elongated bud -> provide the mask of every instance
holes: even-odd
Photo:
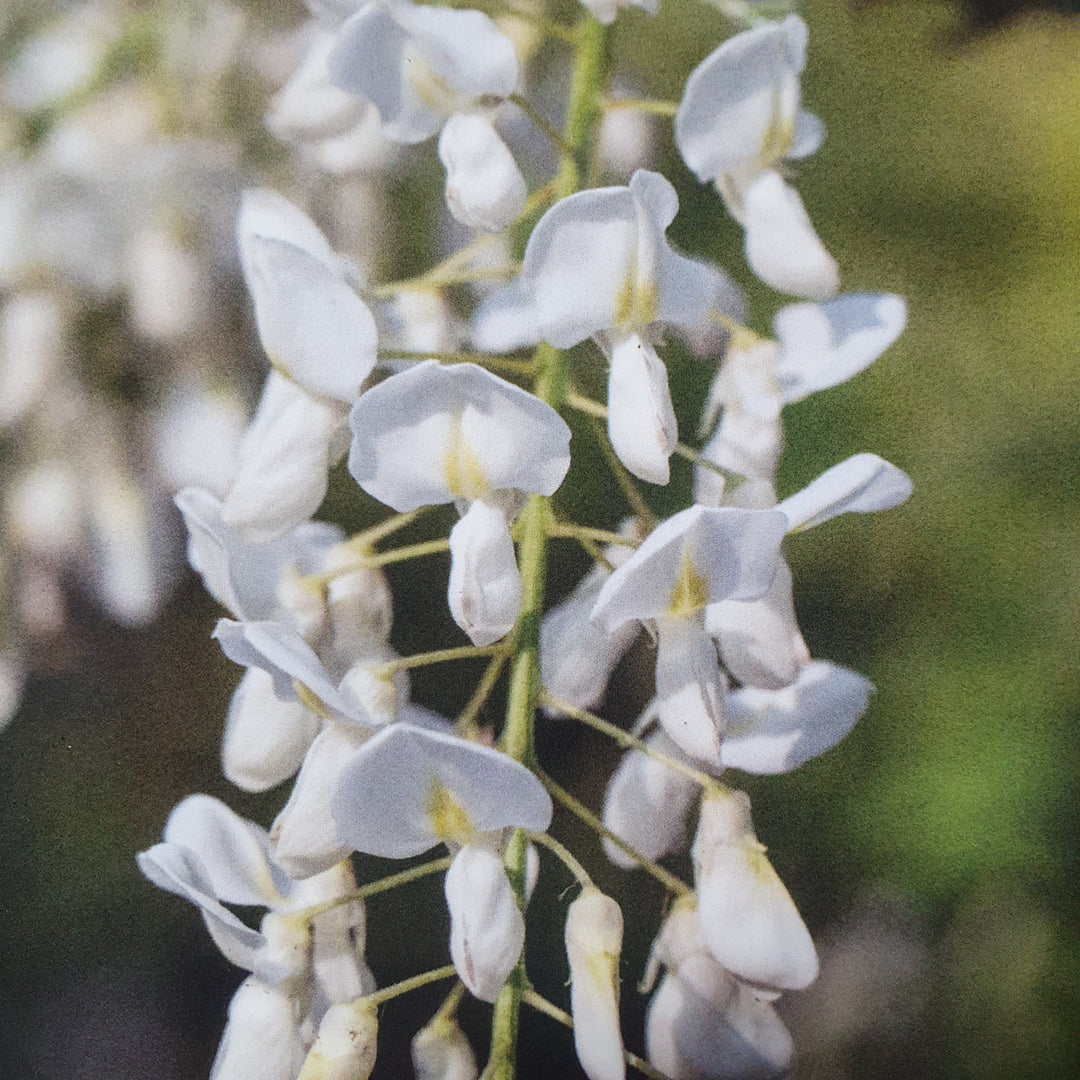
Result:
[[[416,1080],[476,1080],[478,1072],[475,1056],[463,1032],[453,1019],[446,1017],[437,1017],[415,1035],[411,1044],[411,1054]]]
[[[297,1080],[367,1080],[374,1068],[377,1048],[377,1017],[375,1008],[363,997],[352,1002],[334,1005],[325,1014],[320,1024],[317,1039],[309,1052]]]
[[[623,930],[622,913],[617,903],[594,888],[588,888],[569,907],[565,931],[565,939],[571,974],[571,1001],[576,1051],[580,1062],[590,1080],[625,1080],[625,1066],[619,1018],[619,967]]]
[[[749,799],[743,791],[708,794],[703,800],[693,854],[702,936],[712,956],[738,979],[757,987],[774,990],[803,989],[816,979],[819,964],[812,939],[791,898],[757,839],[751,821]]]

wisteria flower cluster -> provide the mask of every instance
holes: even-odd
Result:
[[[302,62],[270,106],[269,124],[308,168],[355,179],[358,205],[401,173],[401,146],[434,140],[446,173],[444,235],[469,239],[417,278],[377,283],[370,254],[346,255],[293,200],[265,187],[244,194],[237,227],[240,262],[270,374],[219,490],[190,485],[176,498],[188,530],[188,560],[226,612],[213,635],[242,673],[224,722],[223,771],[243,791],[267,791],[295,778],[268,830],[201,794],[182,801],[139,865],[152,882],[194,903],[224,957],[249,973],[233,998],[213,1080],[363,1080],[376,1067],[379,1005],[430,982],[456,980],[443,1005],[412,1041],[416,1076],[431,1080],[482,1075],[455,1013],[464,993],[493,1005],[487,1079],[514,1076],[519,1010],[530,1007],[568,1026],[589,1080],[622,1080],[628,1071],[675,1080],[774,1076],[789,1068],[794,1048],[773,1001],[812,983],[819,967],[813,939],[757,837],[747,794],[729,783],[730,773],[786,773],[837,744],[866,711],[873,688],[862,675],[810,654],[796,620],[788,538],[844,513],[870,513],[902,504],[912,488],[903,471],[871,453],[856,454],[783,499],[777,489],[784,408],[859,374],[900,335],[905,304],[895,295],[839,294],[839,273],[789,176],[823,142],[823,124],[800,107],[808,28],[796,14],[770,21],[740,7],[747,22],[698,64],[678,104],[614,96],[605,31],[627,5],[590,0],[572,27],[538,4],[485,12],[391,0],[310,0]],[[722,269],[676,250],[666,235],[679,210],[675,187],[640,159],[625,183],[601,187],[605,122],[668,115],[684,163],[717,193],[745,233],[745,264],[764,283],[788,297],[765,334],[746,326],[742,294]],[[364,958],[366,896],[441,873],[450,925],[447,965],[380,988]],[[641,985],[651,995],[643,1038],[620,1023],[623,913],[585,868],[601,852],[627,872],[652,874],[670,894]],[[391,642],[395,600],[383,567],[449,554],[449,573],[434,589],[461,635],[441,649],[402,657]],[[626,750],[595,813],[547,774],[533,737],[538,723],[583,723]],[[523,960],[533,888],[539,873],[574,877],[564,922],[570,1013],[531,988]],[[716,370],[697,434],[680,431],[668,376],[674,334]],[[480,659],[486,664],[467,706],[454,718],[412,694],[411,669]],[[652,665],[650,699],[633,725],[600,716],[609,680],[643,630],[652,644],[633,653]],[[598,484],[578,463],[577,446],[590,441],[625,503],[622,523],[571,518],[563,491]],[[356,536],[315,519],[339,461],[355,498],[389,510]],[[558,604],[545,605],[546,566],[569,543],[585,549],[593,566]],[[572,852],[549,831],[556,803],[596,833],[594,849]],[[692,504],[662,519],[653,509],[656,486],[689,487],[692,465]],[[365,855],[413,861],[393,877],[357,886]],[[402,530],[446,519],[428,508],[451,506],[457,521],[425,539],[388,547]],[[563,64],[565,99],[555,103],[541,67]],[[689,853],[692,881],[680,879],[663,860]],[[606,400],[587,394],[598,366],[607,365]],[[238,917],[235,906],[266,908],[258,931]],[[555,166],[544,176],[535,142],[549,142]],[[561,107],[561,131],[544,118]]]

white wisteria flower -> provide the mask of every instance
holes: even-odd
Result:
[[[737,978],[765,993],[806,988],[818,975],[818,959],[811,937],[791,898],[758,841],[751,822],[749,799],[743,791],[714,789],[703,797],[697,835],[692,849],[702,938],[715,959]]]
[[[713,957],[703,941],[697,909],[681,901],[675,906],[662,927],[653,946],[645,983],[651,985],[661,965],[666,971],[650,1003],[646,1020],[646,1046],[649,1061],[673,1080],[765,1080],[785,1074],[793,1058],[792,1038],[771,1004],[758,998],[750,987],[743,985]]]
[[[569,466],[569,428],[553,409],[534,396],[472,364],[445,366],[428,360],[387,379],[362,395],[349,417],[353,433],[348,469],[363,489],[401,513],[427,505],[455,502],[468,508],[451,533],[450,609],[456,621],[476,645],[490,644],[507,634],[516,622],[521,595],[521,583],[509,531],[508,515],[514,513],[519,492],[550,495],[558,488]]]
[[[825,132],[818,118],[800,109],[800,74],[804,65],[808,28],[799,16],[791,15],[779,22],[764,22],[727,40],[699,65],[689,77],[675,120],[675,140],[682,157],[702,182],[715,182],[731,213],[745,228],[747,260],[757,277],[780,291],[820,300],[835,294],[839,285],[838,267],[815,233],[798,193],[784,181],[780,171],[784,160],[806,157],[819,147]]]
[[[575,193],[559,202],[540,219],[525,248],[521,278],[540,339],[564,350],[594,335],[609,358],[608,429],[615,452],[631,472],[647,481],[666,485],[669,478],[669,458],[677,441],[677,425],[670,397],[666,369],[653,344],[657,323],[693,329],[710,309],[723,307],[732,290],[721,271],[674,252],[664,234],[676,215],[678,202],[674,188],[660,174],[638,170],[627,185]]]
[[[653,627],[657,638],[656,689],[660,722],[673,740],[690,756],[717,767],[723,726],[723,697],[727,688],[714,643],[705,628],[704,611],[710,605],[724,599],[753,599],[765,593],[774,577],[787,518],[774,511],[694,506],[673,516],[656,528],[631,557],[603,584],[591,617],[609,632],[633,619]]]
[[[525,183],[515,162],[490,120],[491,110],[515,91],[519,78],[516,48],[488,16],[476,10],[450,10],[414,5],[404,0],[373,0],[344,23],[327,61],[333,85],[372,103],[377,108],[385,137],[400,143],[418,143],[440,132],[439,155],[447,169],[446,203],[461,223],[499,231],[515,220],[525,201]]]
[[[438,1015],[413,1037],[411,1045],[411,1056],[416,1080],[477,1080],[479,1073],[474,1053],[466,1037],[456,1021],[449,1017]]]

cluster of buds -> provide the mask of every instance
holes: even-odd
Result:
[[[477,1060],[454,1018],[462,994],[495,1004],[487,1078],[513,1075],[518,1010],[528,1006],[572,1026],[579,1060],[589,1080],[623,1080],[628,1064],[648,1076],[700,1080],[780,1075],[790,1064],[793,1046],[772,1002],[816,978],[815,944],[752,826],[748,796],[723,782],[728,771],[785,773],[838,743],[866,710],[872,687],[862,675],[810,655],[796,621],[786,538],[842,514],[887,510],[909,497],[909,478],[872,453],[849,458],[784,500],[776,492],[784,407],[857,375],[902,331],[906,308],[894,295],[838,295],[839,273],[781,168],[820,146],[823,125],[799,106],[807,27],[798,16],[754,23],[726,40],[692,72],[680,103],[609,99],[605,29],[624,4],[594,1],[573,28],[551,23],[542,6],[493,19],[485,13],[392,0],[311,0],[304,60],[272,104],[270,125],[311,166],[366,177],[353,196],[385,188],[400,145],[440,138],[448,233],[476,230],[469,242],[417,279],[373,285],[367,261],[342,254],[309,215],[279,193],[260,187],[244,195],[237,230],[241,265],[271,373],[218,491],[191,485],[177,499],[189,532],[188,560],[228,613],[214,633],[227,657],[245,669],[225,720],[224,774],[248,792],[296,781],[268,831],[201,795],[185,800],[139,865],[154,883],[195,903],[225,957],[250,972],[233,1001],[213,1080],[362,1080],[375,1068],[379,1004],[439,978],[459,983],[413,1043],[415,1070],[425,1080],[478,1077]],[[762,282],[797,299],[777,312],[768,338],[744,326],[741,293],[722,269],[674,250],[665,233],[679,212],[676,191],[660,173],[637,167],[625,185],[598,187],[601,115],[635,111],[674,116],[674,141],[687,165],[717,191],[746,234],[745,261]],[[613,863],[655,876],[672,894],[642,985],[653,988],[641,1057],[625,1048],[619,1012],[623,914],[574,854],[549,832],[554,800],[591,825]],[[380,989],[364,961],[365,896],[444,870],[451,964]],[[542,848],[582,887],[565,914],[571,1014],[530,988],[522,955]],[[393,597],[383,566],[449,553],[446,606],[463,639],[431,652],[400,656],[392,645]],[[533,734],[545,714],[601,730],[627,750],[597,815],[543,772]],[[574,441],[593,438],[627,504],[626,522],[616,531],[566,516],[562,493],[583,478],[572,467]],[[681,441],[668,378],[669,330],[717,367],[696,450]],[[643,628],[655,644],[655,693],[632,729],[599,716],[610,676]],[[487,666],[466,708],[453,720],[411,694],[410,669],[480,658]],[[354,537],[314,519],[339,460],[368,499],[395,512]],[[545,569],[553,540],[578,542],[595,564],[565,599],[545,610]],[[554,132],[533,99],[556,46],[570,55],[565,130]],[[693,463],[693,505],[659,521],[647,486],[677,485],[672,457]],[[358,889],[353,858],[414,859],[442,845],[448,853]],[[522,121],[552,143],[558,167],[530,192]],[[442,505],[458,515],[446,534],[387,549],[382,544]],[[686,848],[693,806],[698,805],[690,884],[659,863]],[[584,394],[588,365],[608,364],[606,403]],[[510,673],[498,727],[480,725],[505,668]],[[268,907],[258,932],[241,921],[227,904]],[[468,320],[460,314],[461,286],[475,287]]]

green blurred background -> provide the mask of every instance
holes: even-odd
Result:
[[[828,125],[824,149],[799,167],[799,186],[816,226],[841,265],[845,290],[897,291],[909,299],[909,326],[898,344],[856,380],[788,409],[782,496],[850,453],[873,450],[912,475],[916,494],[905,508],[871,518],[842,519],[790,542],[797,606],[812,653],[862,670],[879,688],[866,717],[842,746],[790,776],[749,781],[759,834],[821,943],[825,967],[819,986],[783,1004],[800,1049],[798,1077],[1052,1078],[1080,1075],[1080,897],[1076,645],[1080,621],[1080,302],[1080,25],[1073,16],[1034,12],[976,32],[968,10],[943,2],[809,3],[803,9],[812,34],[804,100]],[[154,843],[171,806],[195,789],[222,796],[240,811],[267,821],[280,797],[241,797],[220,778],[217,755],[226,703],[237,676],[208,637],[216,612],[195,581],[186,582],[150,633],[125,632],[84,615],[89,642],[80,671],[36,680],[0,750],[0,1077],[87,1080],[205,1077],[239,974],[218,957],[189,906],[155,891],[136,872],[133,853]],[[634,12],[618,24],[617,52],[628,61],[644,30],[650,54],[674,57],[650,92],[676,97],[686,72],[712,48],[722,25],[706,8],[669,2],[653,25]],[[738,251],[740,238],[713,195],[671,162],[683,207],[671,235],[696,252]],[[444,960],[405,930],[398,898],[370,909],[372,964],[382,983]],[[556,769],[597,804],[611,751],[585,735],[544,728],[542,755],[578,751]],[[642,1009],[634,987],[661,901],[649,888],[612,872],[601,879],[618,897],[642,900],[651,924],[630,927],[624,996],[630,1015]],[[438,995],[387,1008],[388,1043],[376,1076],[399,1076],[409,1010],[435,1007]],[[526,1025],[526,1076],[575,1075],[566,1058],[549,1059],[550,1024]],[[559,940],[533,957],[532,975],[553,997],[563,993]],[[709,376],[690,360],[674,365],[673,382],[699,395]],[[752,290],[753,324],[764,330],[776,301]],[[537,900],[553,906],[564,883],[554,873]],[[465,1010],[470,1030],[482,1031],[483,1012]]]

